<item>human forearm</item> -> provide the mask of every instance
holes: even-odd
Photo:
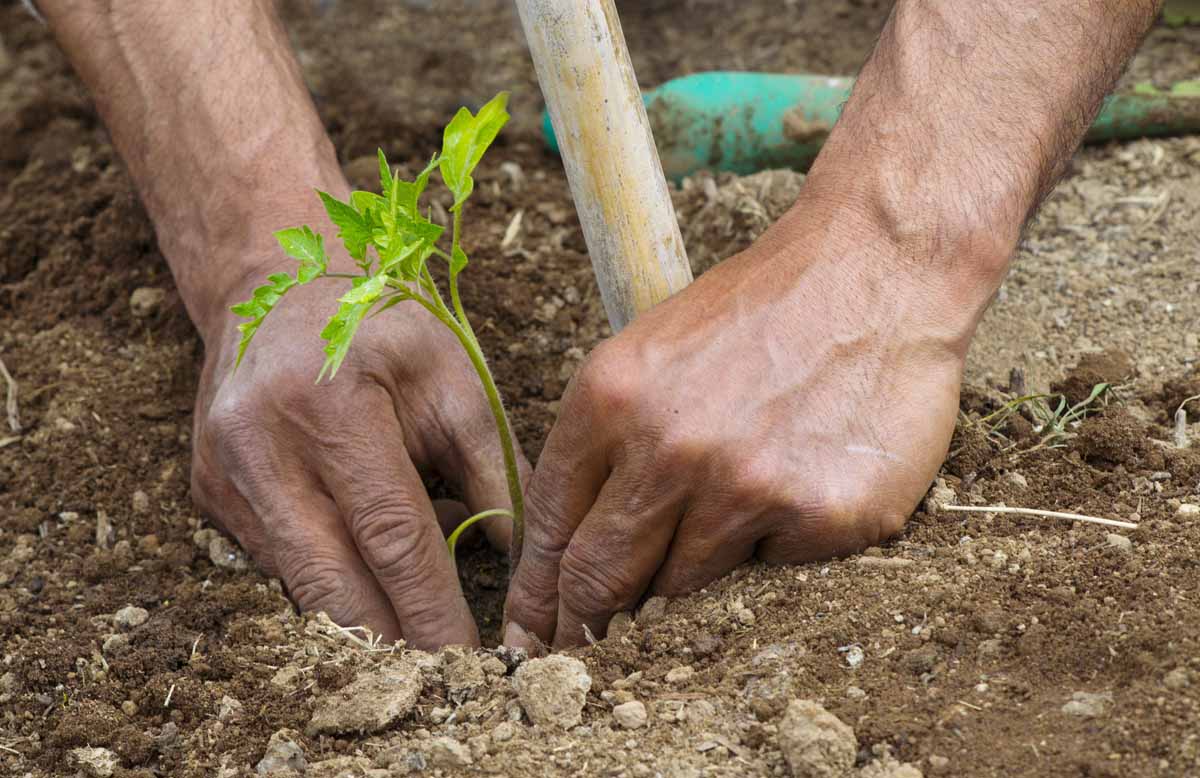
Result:
[[[807,186],[819,200],[850,201],[912,265],[949,275],[953,284],[971,296],[961,302],[981,311],[1000,281],[1027,218],[1057,179],[1097,110],[1150,25],[1161,3],[1154,0],[1027,0],[964,3],[954,0],[899,0],[841,118],[811,172]]]
[[[335,154],[321,126],[271,1],[243,0],[213,4],[173,0],[151,3],[122,0],[40,0],[39,4],[59,42],[90,89],[117,148],[128,167],[157,230],[159,242],[194,321],[205,332],[209,323],[224,315],[228,290],[258,269],[245,266],[263,255],[273,229],[289,225],[311,198],[310,186],[338,189],[342,181]]]

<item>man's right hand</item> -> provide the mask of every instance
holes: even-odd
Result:
[[[236,373],[232,370],[239,338],[233,314],[214,319],[213,330],[205,334],[207,353],[196,409],[192,489],[199,508],[238,540],[270,574],[279,576],[296,602],[305,610],[324,610],[340,625],[367,625],[390,640],[401,636],[417,647],[478,643],[477,631],[418,470],[434,470],[461,489],[472,512],[510,505],[498,436],[477,377],[455,338],[420,306],[406,303],[363,325],[335,381],[313,384],[324,358],[318,333],[333,311],[344,284],[330,279],[293,289],[264,322]],[[246,299],[272,268],[270,263],[230,295]],[[488,527],[492,542],[506,549],[510,530],[503,518]],[[307,223],[332,237],[323,214],[313,214]],[[279,253],[280,269],[291,263]]]

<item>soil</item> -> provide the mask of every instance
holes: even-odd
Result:
[[[201,351],[144,214],[84,92],[45,30],[12,3],[0,4],[0,354],[19,386],[20,435],[0,428],[0,775],[74,775],[84,746],[111,750],[119,776],[250,775],[276,733],[272,754],[294,741],[313,775],[475,774],[652,776],[787,775],[781,735],[789,700],[814,700],[854,730],[862,775],[900,775],[898,761],[932,775],[1178,776],[1200,772],[1200,520],[1200,448],[1171,445],[1174,412],[1200,385],[1200,138],[1146,140],[1083,150],[1028,232],[1015,268],[982,325],[970,357],[961,424],[939,482],[900,538],[851,559],[787,568],[748,565],[692,597],[648,604],[578,656],[592,679],[580,725],[566,731],[530,727],[512,703],[511,663],[371,649],[316,615],[297,616],[281,591],[201,522],[189,500],[190,421]],[[469,247],[474,267],[465,293],[526,451],[535,460],[570,374],[608,330],[559,163],[540,148],[538,91],[509,1],[353,3],[291,1],[283,9],[319,107],[352,178],[377,145],[415,165],[428,157],[451,110],[510,88],[515,119],[480,174]],[[783,4],[795,18],[782,25],[777,1],[660,0],[618,3],[638,71],[647,87],[683,73],[712,68],[854,73],[887,15],[887,2],[867,0]],[[787,171],[744,178],[697,176],[676,192],[678,213],[697,272],[744,247],[789,205],[803,178]],[[373,734],[305,734],[316,705],[401,658],[421,668],[414,710]],[[1060,390],[1077,402],[1099,381],[1115,385],[1060,447],[1045,447],[1028,408],[996,423],[1010,390]],[[1200,29],[1155,29],[1123,83],[1197,78]],[[466,554],[463,580],[486,637],[494,640],[506,571],[502,560],[480,548]],[[943,512],[944,501],[1073,511],[1139,523],[1132,531],[1030,518]],[[646,704],[647,724],[623,730],[611,707],[634,699]],[[516,240],[501,252],[501,237],[518,212],[524,215]],[[1195,407],[1189,436],[1200,441]]]

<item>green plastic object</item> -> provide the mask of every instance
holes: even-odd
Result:
[[[668,177],[676,180],[703,169],[749,174],[759,170],[777,168],[808,169],[837,119],[853,85],[852,77],[731,72],[706,72],[674,79],[643,95],[664,170]],[[1166,91],[1155,94],[1123,94],[1108,97],[1087,136],[1088,141],[1184,134],[1200,131],[1200,97]],[[558,152],[549,115],[544,116],[545,137],[550,148]]]

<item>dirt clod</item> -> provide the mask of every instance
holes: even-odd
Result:
[[[1094,718],[1104,715],[1108,707],[1113,701],[1113,696],[1111,692],[1094,693],[1079,691],[1073,694],[1071,699],[1062,706],[1062,712],[1067,715],[1083,718]]]
[[[626,729],[638,729],[646,725],[648,716],[644,703],[636,699],[614,706],[612,713],[614,719],[619,726]]]
[[[430,762],[434,767],[449,769],[465,767],[473,764],[474,759],[467,746],[451,737],[442,736],[432,739],[430,747]]]
[[[349,685],[320,699],[306,729],[308,734],[370,733],[378,731],[409,714],[413,709],[424,686],[424,681],[420,672],[412,662],[406,659],[392,659],[361,672]]]
[[[146,623],[149,618],[149,614],[146,609],[131,605],[129,605],[115,612],[113,619],[113,625],[121,629],[130,630]]]
[[[568,729],[580,723],[581,715],[592,681],[583,662],[564,655],[552,655],[547,657],[532,659],[521,665],[514,674],[514,686],[525,713],[535,725],[563,729]]]
[[[71,750],[72,760],[84,774],[93,778],[109,778],[114,775],[120,764],[116,754],[106,748],[90,747],[82,747]]]
[[[292,770],[301,773],[305,772],[307,768],[307,762],[303,750],[299,744],[300,734],[294,730],[284,729],[272,734],[262,757],[255,766],[255,771],[260,775],[270,775]]]
[[[853,729],[816,702],[808,700],[792,700],[778,726],[778,742],[794,778],[842,778],[855,763],[858,745]]]

